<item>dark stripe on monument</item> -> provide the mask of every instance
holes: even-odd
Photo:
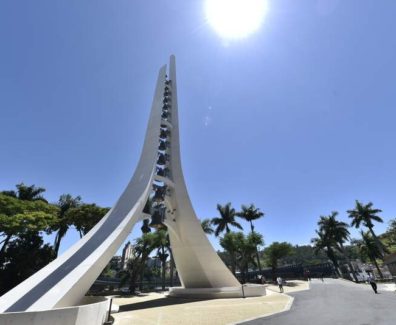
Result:
[[[21,298],[8,308],[5,312],[13,312],[24,311],[32,305],[55,285],[65,277],[90,255],[118,226],[127,214],[127,213],[120,214],[117,216],[110,216],[88,241],[66,261],[28,292]],[[105,231],[99,231],[103,229]],[[113,213],[115,213],[115,209]]]

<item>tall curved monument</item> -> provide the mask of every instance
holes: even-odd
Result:
[[[92,284],[130,233],[135,223],[144,219],[151,218],[151,226],[167,225],[175,262],[182,285],[178,288],[171,288],[169,295],[176,296],[224,297],[258,296],[266,294],[263,286],[252,286],[242,287],[215,252],[203,231],[191,205],[181,168],[175,58],[171,55],[168,75],[164,66],[160,69],[157,82],[142,153],[135,172],[131,180],[115,205],[91,231],[61,256],[0,298],[0,313],[40,311],[79,305]],[[145,214],[143,210],[149,197],[152,206],[150,214]]]

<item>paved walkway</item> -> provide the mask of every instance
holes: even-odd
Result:
[[[246,320],[266,316],[289,309],[293,300],[289,295],[276,293],[278,288],[274,286],[268,286],[267,295],[263,297],[256,297],[252,298],[199,300],[166,297],[162,294],[154,293],[128,298],[118,298],[114,299],[114,303],[120,305],[120,312],[111,315],[114,317],[116,325],[125,325],[130,324],[149,325],[153,324],[160,325],[217,325],[234,324]],[[299,290],[308,290],[307,282],[301,281],[290,282],[290,286],[285,286],[285,292],[295,292]]]
[[[396,293],[383,286],[379,285],[379,294],[375,295],[370,286],[366,284],[356,284],[343,280],[325,279],[323,283],[319,280],[313,280],[311,284],[311,290],[303,292],[290,293],[295,299],[290,311],[251,321],[240,323],[246,325],[257,325],[261,324],[270,325],[317,325],[391,325],[396,324]]]

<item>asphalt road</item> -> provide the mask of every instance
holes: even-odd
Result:
[[[344,325],[396,325],[396,292],[382,291],[379,286],[379,294],[375,294],[369,285],[351,283],[343,280],[325,279],[323,283],[319,280],[312,280],[310,290],[288,294],[294,297],[294,302],[290,310],[279,314],[242,323],[240,324],[249,325],[257,325],[261,324],[270,325]]]

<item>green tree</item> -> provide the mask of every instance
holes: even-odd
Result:
[[[166,285],[166,263],[169,256],[170,247],[169,238],[167,232],[167,230],[163,229],[161,229],[155,232],[155,245],[157,248],[157,256],[158,258],[161,262],[161,277],[162,289],[164,292]]]
[[[40,187],[36,187],[35,185],[27,186],[23,183],[21,183],[16,185],[17,189],[17,191],[9,190],[11,191],[2,191],[1,194],[2,194],[16,198],[21,199],[19,200],[35,201],[40,200],[46,202],[47,202],[41,194],[45,192],[46,191],[45,189]]]
[[[381,278],[383,278],[383,275],[376,260],[377,258],[381,258],[382,256],[380,251],[374,239],[370,233],[361,231],[360,233],[363,239],[359,240],[355,240],[354,243],[358,248],[361,254],[363,260],[366,255],[370,261],[374,264]]]
[[[82,204],[75,207],[68,208],[64,214],[64,221],[69,225],[73,225],[80,234],[80,238],[88,233],[106,214],[109,210],[109,208],[104,208],[100,207],[95,204]]]
[[[246,278],[250,265],[256,266],[255,255],[256,257],[256,247],[264,244],[263,237],[259,234],[255,232],[251,233],[246,236],[241,232],[227,232],[220,240],[220,244],[229,258],[229,265],[234,276],[238,267],[242,275],[242,281],[246,283]]]
[[[253,235],[254,231],[254,228],[253,221],[258,219],[264,216],[264,213],[260,211],[260,209],[255,207],[252,203],[248,206],[244,205],[241,206],[241,211],[236,213],[236,215],[242,218],[248,222],[250,223],[251,228],[251,232]],[[257,265],[260,273],[262,273],[258,249],[256,247],[256,253]]]
[[[382,218],[378,214],[383,210],[373,208],[373,203],[369,202],[368,204],[364,204],[356,200],[355,203],[355,208],[347,211],[347,212],[352,220],[351,225],[357,228],[359,228],[361,224],[368,228],[380,252],[382,260],[385,254],[385,249],[383,244],[379,240],[373,230],[374,226],[373,221],[382,223],[383,222]]]
[[[1,191],[0,194],[1,194],[12,197],[17,198],[17,193],[13,190],[7,190],[5,191]]]
[[[0,295],[2,295],[48,264],[53,258],[53,251],[51,246],[47,244],[44,245],[42,239],[37,231],[29,231],[20,234],[18,237],[11,241],[4,255],[4,261],[0,268]]]
[[[311,239],[311,242],[314,246],[314,252],[317,256],[321,250],[322,251],[323,251],[331,262],[333,263],[335,270],[338,276],[340,276],[339,265],[338,261],[337,256],[333,248],[334,244],[334,243],[333,239],[329,237],[329,234],[325,233],[325,230],[321,229],[320,231],[316,230],[317,237]]]
[[[5,194],[0,194],[0,238],[1,236],[0,263],[4,255],[4,253],[9,243],[13,237],[18,237],[26,233],[31,232],[49,231],[50,227],[57,223],[57,218],[58,208],[41,200],[31,201],[22,200]]]
[[[346,251],[344,244],[349,238],[350,234],[348,228],[348,224],[344,222],[338,221],[336,218],[339,212],[334,211],[328,216],[321,216],[318,222],[319,227],[319,231],[324,233],[326,237],[327,236],[329,241],[332,242],[334,247],[341,253],[347,262],[355,282],[358,282],[355,271],[353,267],[349,257]]]
[[[57,204],[59,208],[58,223],[54,226],[52,230],[57,232],[54,243],[55,258],[57,257],[60,245],[62,239],[65,235],[68,229],[71,224],[70,220],[67,217],[67,212],[71,209],[79,207],[81,204],[81,196],[74,197],[68,193],[61,195]]]
[[[227,252],[230,258],[230,264],[231,270],[234,275],[236,274],[237,262],[237,256],[240,245],[240,244],[243,240],[243,233],[239,232],[226,232],[224,236],[220,239],[220,244],[223,249]]]
[[[292,254],[293,252],[293,247],[290,243],[284,242],[273,242],[271,245],[264,250],[264,254],[266,258],[267,265],[269,265],[272,269],[272,276],[275,281],[276,275],[276,271],[278,267],[278,262],[280,259]]]
[[[173,253],[170,241],[169,231],[167,231],[167,248],[169,253],[170,259],[170,287],[173,287],[174,279],[174,274],[176,266],[175,263],[173,255]]]
[[[293,245],[293,254],[281,259],[282,264],[287,264],[292,265],[290,264],[299,265],[299,264],[306,265],[314,265],[328,262],[329,260],[324,251],[320,250],[321,251],[316,252],[314,247],[310,245]]]
[[[243,235],[239,238],[241,239],[238,243],[238,259],[237,257],[238,266],[241,271],[242,275],[242,279],[244,283],[246,282],[249,269],[249,265],[257,266],[255,258],[256,258],[257,248],[259,246],[264,245],[264,243],[262,235],[255,232],[253,232],[246,236]]]
[[[230,226],[237,227],[235,228],[242,229],[242,226],[237,222],[235,220],[236,213],[234,208],[232,208],[231,203],[227,203],[227,204],[223,206],[219,204],[217,204],[217,209],[220,213],[220,217],[216,217],[212,219],[212,224],[216,227],[215,231],[215,235],[216,237],[220,235],[220,233],[224,232],[229,233],[230,231]]]
[[[152,233],[143,234],[143,235],[135,240],[135,244],[133,248],[133,255],[131,259],[128,263],[127,270],[120,272],[121,280],[120,286],[122,286],[127,283],[129,283],[129,289],[131,293],[134,293],[136,289],[136,284],[139,277],[144,273],[144,269],[146,265],[147,260],[149,256],[156,247],[156,235]],[[141,281],[143,280],[141,277]]]
[[[383,236],[387,239],[389,247],[390,246],[396,246],[396,219],[392,219],[389,221],[389,225],[384,235]]]
[[[22,200],[26,200],[33,201],[39,200],[47,202],[43,197],[44,196],[40,195],[46,191],[45,189],[40,187],[36,187],[35,185],[27,186],[22,183],[21,183],[17,185],[16,184],[17,190],[17,197]]]
[[[203,230],[206,234],[210,234],[209,235],[214,233],[214,229],[212,227],[212,223],[210,219],[205,219],[201,221],[201,226]]]

